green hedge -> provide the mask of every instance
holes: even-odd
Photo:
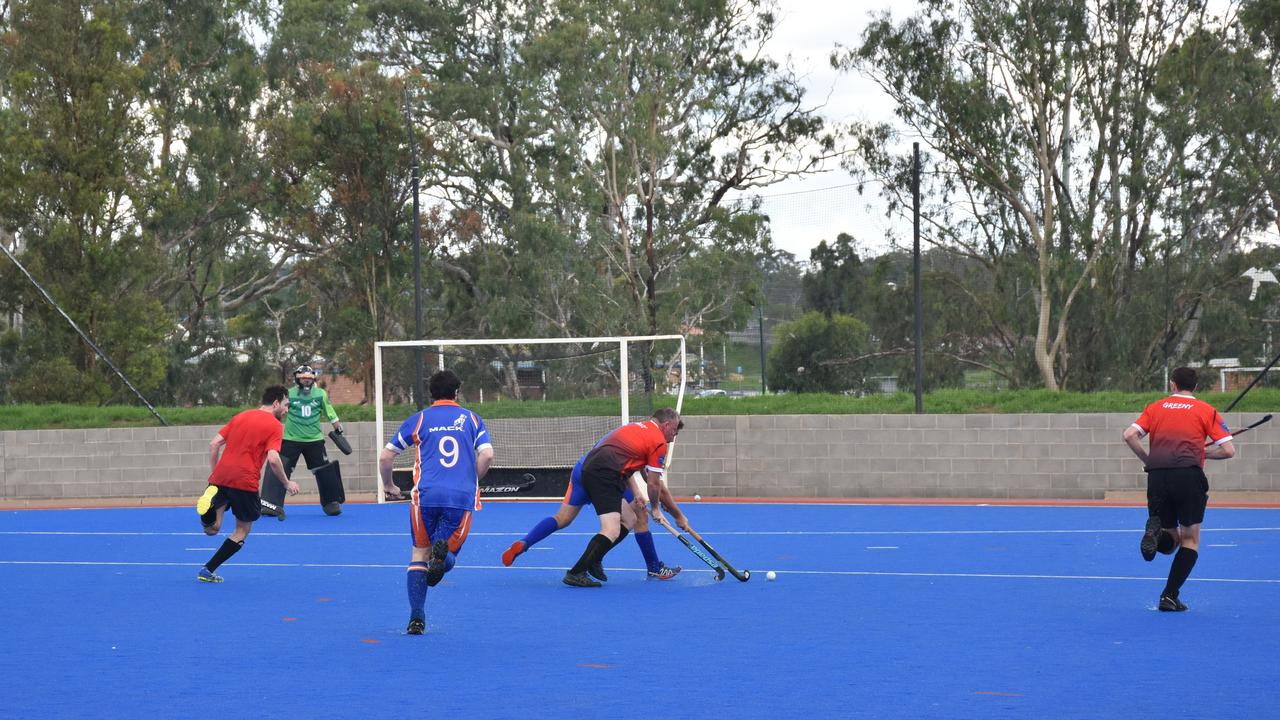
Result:
[[[1146,404],[1164,396],[1160,393],[1125,393],[1119,392],[1075,393],[1038,390],[1003,391],[946,390],[927,394],[924,398],[924,412],[940,414],[987,413],[1127,413],[1137,416]],[[788,394],[749,397],[685,398],[685,415],[896,414],[910,414],[915,408],[912,394],[900,393],[859,398],[824,394]],[[133,406],[90,407],[52,404],[48,405],[8,405],[0,413],[0,430],[155,426],[159,424],[146,408]],[[550,417],[584,415],[609,415],[616,411],[616,399],[604,398],[590,401],[530,402],[502,401],[468,405],[487,418]],[[160,413],[170,425],[218,425],[243,408],[213,407],[159,408]],[[1257,388],[1235,407],[1234,412],[1259,413],[1280,410],[1280,389]],[[338,406],[339,416],[346,422],[373,421],[373,406]],[[1237,393],[1206,393],[1199,397],[1221,409],[1231,402]],[[386,413],[387,422],[398,423],[414,410],[410,407],[390,407]],[[674,397],[655,398],[655,406],[674,405]],[[648,406],[633,404],[633,412],[645,412]]]

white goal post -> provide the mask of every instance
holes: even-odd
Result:
[[[675,396],[675,409],[681,411],[686,384],[688,357],[684,335],[648,335],[571,338],[441,339],[375,342],[374,352],[374,385],[376,440],[373,459],[378,503],[387,502],[381,481],[376,478],[377,457],[386,442],[406,418],[418,409],[406,403],[406,379],[391,389],[387,372],[395,379],[406,373],[406,351],[423,350],[426,375],[443,368],[458,369],[463,378],[461,403],[484,418],[495,443],[495,466],[568,467],[604,433],[633,419],[633,412],[648,414],[653,408],[637,407],[632,394],[660,386],[655,376],[663,378],[661,386]],[[557,417],[551,409],[546,417],[492,421],[484,412],[487,403],[534,402],[574,392],[593,398],[601,409],[591,417]],[[397,468],[412,467],[411,452],[397,457]],[[657,365],[637,367],[640,356]],[[387,417],[389,405],[396,410],[396,416]],[[393,357],[397,368],[388,370]],[[616,395],[616,404],[607,399]]]

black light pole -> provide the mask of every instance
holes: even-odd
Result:
[[[914,353],[915,375],[914,391],[915,397],[915,413],[920,415],[923,411],[922,395],[923,379],[922,329],[922,305],[920,247],[920,163],[919,142],[914,142],[913,147],[912,181],[913,203],[913,244],[914,326]]]
[[[413,137],[413,123],[409,99],[409,88],[405,86],[405,114],[409,148],[411,153],[413,217],[412,221],[414,272],[414,339],[423,340],[422,319],[422,302],[420,234],[419,200],[420,168]],[[414,397],[417,408],[421,410],[424,406],[424,383],[423,350],[422,346],[416,346],[414,350],[415,364],[415,374]]]
[[[758,313],[760,347],[761,379],[761,396],[767,394],[766,373],[766,355],[764,325],[763,306],[763,302],[757,305]]]

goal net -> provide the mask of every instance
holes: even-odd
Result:
[[[627,421],[648,418],[656,407],[682,407],[688,359],[683,335],[628,336],[624,337],[391,341],[375,343],[375,418],[380,450],[408,417],[430,403],[427,379],[438,369],[449,368],[461,377],[460,403],[484,419],[495,448],[494,463],[480,485],[484,495],[540,499],[563,497],[571,467],[599,438]],[[397,457],[394,474],[397,485],[406,490],[412,483],[413,453],[406,452]],[[422,397],[416,396],[418,362],[422,368]],[[377,485],[379,503],[385,501],[380,481]]]

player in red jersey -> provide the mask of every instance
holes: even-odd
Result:
[[[254,521],[260,517],[259,480],[264,461],[272,468],[273,473],[289,494],[298,494],[298,484],[288,479],[279,456],[283,432],[281,421],[289,409],[287,391],[283,386],[275,385],[264,390],[261,407],[236,414],[210,441],[211,473],[208,486],[196,504],[205,534],[214,536],[219,532],[226,508],[230,507],[236,519],[236,528],[198,574],[199,581],[215,583],[223,581],[215,572],[220,565],[241,549]]]
[[[663,476],[668,443],[672,442],[683,425],[678,412],[670,408],[663,408],[654,412],[649,420],[622,426],[605,437],[586,457],[582,471],[582,484],[600,519],[600,532],[593,537],[577,562],[564,576],[565,584],[578,587],[599,587],[600,583],[587,574],[591,569],[600,570],[604,555],[620,542],[634,525],[637,514],[645,513],[640,485],[632,476],[637,472],[643,472],[654,519],[662,519]],[[635,499],[632,503],[624,503],[623,498],[628,483]]]
[[[1122,433],[1125,443],[1144,464],[1148,477],[1147,495],[1149,516],[1140,547],[1144,559],[1151,561],[1158,550],[1167,554],[1180,546],[1172,562],[1167,582],[1159,601],[1160,611],[1183,611],[1188,608],[1179,598],[1179,592],[1198,559],[1199,538],[1208,498],[1208,481],[1203,470],[1204,460],[1229,460],[1234,454],[1231,433],[1221,416],[1213,407],[1191,395],[1199,381],[1196,370],[1180,366],[1171,373],[1170,388],[1173,395],[1148,405],[1142,415]],[[1148,451],[1140,440],[1148,435]],[[1212,443],[1205,447],[1206,436]]]

